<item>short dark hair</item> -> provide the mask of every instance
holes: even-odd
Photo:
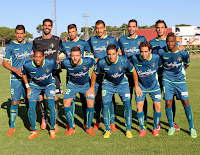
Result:
[[[128,24],[132,22],[135,22],[137,27],[137,20],[133,19],[132,19],[130,20],[129,20]]]
[[[157,21],[156,21],[155,25],[157,28],[157,24],[162,23],[166,26],[164,27],[167,28],[167,26],[164,20],[159,20]]]
[[[152,45],[147,41],[143,41],[145,42],[141,42],[139,46],[140,51],[142,47],[148,47],[150,51],[151,48],[152,50]]]
[[[68,25],[68,30],[71,29],[75,28],[77,31],[77,26],[75,24],[72,24]]]
[[[71,52],[76,51],[80,51],[81,54],[81,49],[79,47],[75,46],[71,48]]]
[[[33,51],[35,56],[36,51],[37,52],[41,52],[43,55],[44,57],[44,51],[40,50],[35,50]]]
[[[50,22],[52,27],[53,25],[53,21],[50,19],[44,19],[43,22],[43,26],[45,22]]]
[[[114,44],[109,44],[106,49],[107,53],[108,51],[109,50],[113,49],[116,50],[117,53],[118,47]]]
[[[101,24],[103,24],[105,28],[105,22],[102,20],[97,20],[95,24],[95,26]]]
[[[167,38],[170,37],[176,37],[174,33],[173,32],[169,32],[167,36]]]
[[[25,27],[22,25],[17,25],[15,31],[16,33],[16,30],[24,30],[24,34],[25,32]]]

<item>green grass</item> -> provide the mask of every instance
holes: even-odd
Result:
[[[200,142],[199,137],[195,139],[190,138],[189,133],[189,127],[182,104],[177,100],[177,109],[175,122],[181,127],[181,131],[175,131],[174,136],[168,136],[167,133],[168,125],[165,113],[165,105],[163,100],[162,103],[162,111],[160,137],[154,137],[151,132],[153,125],[153,118],[152,102],[148,96],[148,125],[147,136],[140,138],[138,132],[140,128],[136,116],[136,104],[134,100],[132,101],[133,117],[132,132],[134,136],[132,139],[127,139],[124,134],[125,130],[125,122],[123,116],[123,106],[117,94],[116,123],[118,129],[117,132],[113,132],[109,139],[105,139],[102,137],[105,126],[103,126],[103,130],[97,131],[95,136],[88,136],[82,128],[82,121],[81,103],[76,101],[76,112],[75,119],[77,132],[73,135],[68,137],[65,136],[65,125],[66,121],[63,110],[63,105],[60,104],[61,109],[60,116],[59,130],[57,133],[57,138],[53,140],[49,138],[49,134],[47,130],[41,130],[38,121],[37,125],[39,132],[39,136],[32,140],[26,140],[30,133],[29,129],[29,124],[28,119],[24,104],[20,104],[19,111],[19,115],[16,121],[16,133],[12,136],[9,137],[5,135],[9,129],[9,120],[8,113],[10,105],[10,89],[9,72],[0,65],[0,101],[1,105],[0,112],[0,154],[74,154],[199,154],[200,150]],[[198,134],[200,134],[200,125],[199,121],[200,115],[199,111],[200,105],[200,95],[199,97],[200,80],[199,63],[200,59],[192,59],[190,67],[187,70],[187,85],[189,90],[190,100],[190,104],[193,110],[194,124]],[[63,90],[65,90],[65,71],[61,73],[63,84],[62,82]]]

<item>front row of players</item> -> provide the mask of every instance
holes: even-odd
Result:
[[[113,94],[118,93],[121,98],[125,108],[126,131],[126,135],[129,139],[133,137],[131,130],[132,119],[131,96],[128,81],[125,74],[128,69],[133,75],[135,90],[135,97],[137,105],[137,116],[141,129],[139,133],[141,137],[146,135],[146,129],[144,125],[144,116],[143,107],[146,94],[149,93],[154,105],[154,126],[152,132],[154,136],[158,136],[159,134],[157,127],[159,125],[161,116],[161,90],[157,78],[157,72],[159,67],[163,66],[163,86],[164,98],[166,102],[166,114],[169,122],[170,128],[168,131],[168,135],[173,135],[175,130],[173,124],[172,104],[174,93],[175,91],[177,98],[181,100],[190,126],[190,134],[192,138],[196,138],[197,134],[193,125],[193,120],[192,111],[188,101],[189,97],[185,80],[185,76],[182,70],[187,68],[190,60],[187,51],[179,51],[176,45],[176,39],[174,33],[169,33],[167,37],[167,44],[166,48],[160,49],[157,54],[152,54],[151,44],[145,41],[139,45],[140,53],[131,57],[131,62],[125,57],[118,55],[117,51],[117,47],[114,43],[107,46],[107,56],[96,63],[95,59],[82,57],[81,52],[79,47],[73,47],[71,50],[71,57],[63,59],[59,65],[52,59],[45,58],[43,52],[37,51],[34,52],[34,60],[31,60],[25,63],[22,70],[23,75],[22,76],[27,88],[28,96],[30,104],[29,109],[29,117],[32,130],[32,134],[27,139],[31,139],[38,136],[38,132],[36,129],[36,113],[35,109],[37,100],[39,99],[39,95],[42,90],[46,93],[50,114],[50,121],[51,125],[50,138],[56,138],[55,128],[56,118],[56,113],[54,100],[55,94],[55,81],[51,74],[54,69],[62,68],[67,70],[70,76],[63,101],[64,103],[64,111],[69,124],[69,129],[65,135],[69,136],[76,132],[74,121],[74,115],[71,104],[77,93],[85,94],[87,105],[87,122],[84,128],[89,135],[95,135],[94,131],[91,129],[91,125],[94,114],[94,104],[95,94],[97,93],[96,80],[97,74],[104,72],[104,78],[102,86],[103,110],[103,117],[106,130],[103,138],[109,138],[111,134],[110,123],[110,107]],[[89,73],[89,69],[94,65],[95,65],[90,84]],[[28,81],[27,77],[31,77],[32,81],[28,84]]]

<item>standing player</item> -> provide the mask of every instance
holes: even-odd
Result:
[[[135,97],[137,105],[137,115],[140,127],[141,127],[140,133],[140,137],[145,136],[146,132],[146,129],[144,125],[144,114],[143,109],[144,101],[146,97],[146,95],[148,92],[153,101],[154,109],[154,126],[152,132],[154,136],[159,136],[158,132],[157,127],[160,121],[161,113],[161,92],[159,84],[157,78],[157,73],[158,69],[162,64],[162,62],[159,55],[155,54],[151,54],[152,48],[151,44],[149,42],[145,41],[145,42],[140,43],[139,50],[140,48],[140,54],[134,55],[132,57],[132,62],[134,65],[136,69],[138,76],[139,85],[142,91],[142,96],[135,95]]]
[[[86,51],[90,53],[91,51],[90,44],[89,46],[88,42],[79,38],[78,37],[78,32],[77,28],[75,24],[70,24],[69,26],[68,24],[68,29],[69,39],[65,42],[63,42],[61,47],[59,51],[65,53],[66,57],[69,58],[70,58],[71,50],[72,47],[79,47],[81,51],[82,56],[84,57],[84,52]],[[85,94],[80,94],[81,104],[82,102],[82,108],[84,119],[84,127],[86,127],[86,110],[87,106],[86,105],[86,101],[84,95]],[[73,100],[71,105],[73,110],[72,109],[74,115],[74,113],[75,101]],[[67,71],[66,85],[68,83],[69,75]]]
[[[38,51],[34,51],[34,60],[31,60],[27,62],[23,65],[22,72],[23,73],[22,77],[24,81],[26,87],[30,105],[29,106],[29,113],[28,111],[30,123],[32,128],[32,132],[28,139],[32,139],[38,136],[38,131],[36,128],[36,117],[37,119],[36,112],[36,104],[39,99],[41,98],[39,96],[42,90],[43,91],[47,97],[48,105],[50,112],[50,121],[51,127],[50,134],[50,138],[56,138],[55,128],[56,120],[56,112],[54,99],[55,97],[55,80],[52,75],[53,70],[54,70],[58,69],[58,65],[56,61],[53,59],[45,58],[44,53],[45,52]],[[31,77],[31,81],[29,84],[26,76]]]
[[[98,20],[95,24],[95,29],[97,36],[92,36],[88,41],[88,42],[91,47],[91,49],[93,52],[95,60],[98,61],[102,59],[107,56],[107,54],[106,49],[109,44],[113,44],[117,45],[117,42],[115,38],[110,36],[107,36],[105,32],[106,31],[106,27],[104,21],[100,20]],[[98,89],[95,99],[95,104],[96,118],[96,122],[94,126],[93,130],[99,130],[97,129],[103,125],[99,124],[101,123],[100,114],[101,116],[101,103],[102,99],[101,90],[104,73],[101,73],[97,75],[96,88],[97,89]],[[111,131],[116,131],[115,120],[114,105],[112,104],[115,104],[114,97],[113,98],[113,102],[111,105]]]
[[[5,57],[4,55],[2,66],[11,71],[11,101],[12,99],[10,110],[10,129],[7,134],[9,136],[13,135],[14,132],[15,134],[15,123],[18,112],[18,104],[19,106],[21,96],[23,96],[23,97],[25,100],[26,105],[28,106],[28,100],[26,97],[24,82],[23,83],[22,76],[21,67],[23,66],[26,61],[30,60],[30,57],[32,49],[32,44],[28,42],[25,41],[24,38],[26,34],[25,31],[25,27],[22,25],[17,25],[15,30],[15,34],[16,40],[11,43],[7,45],[5,52],[6,52]],[[11,66],[9,62],[11,60],[12,60],[12,64]]]
[[[51,34],[51,30],[53,29],[53,23],[51,19],[44,19],[42,29],[43,27],[43,35],[39,37],[34,39],[33,44],[33,50],[45,51],[44,52],[46,58],[51,58],[55,60],[59,59],[58,58],[58,53],[59,47],[61,44],[62,43],[59,37],[55,36]],[[59,72],[60,74],[60,70],[54,70],[52,74],[56,81],[56,92],[55,101],[55,105],[57,112],[57,118],[58,120],[59,110],[59,106],[58,95],[61,95],[62,93],[61,82]],[[39,109],[42,116],[41,130],[42,129],[46,129],[46,121],[47,123],[46,114],[46,110],[45,105],[43,102],[43,93],[42,91],[40,98],[42,99],[38,101],[38,103]],[[58,121],[56,124],[56,131],[58,131]]]
[[[176,45],[176,36],[172,32],[167,35],[167,39],[166,40],[167,46],[164,48],[159,50],[158,52],[162,59],[163,63],[163,69],[164,67],[163,74],[163,87],[164,97],[166,105],[166,114],[169,122],[170,128],[168,131],[168,135],[173,135],[175,131],[173,120],[172,104],[174,95],[175,92],[177,97],[177,98],[181,100],[184,107],[187,118],[189,123],[190,131],[190,135],[192,138],[196,138],[197,136],[196,130],[194,129],[193,122],[193,116],[191,108],[189,104],[189,97],[187,88],[186,84],[185,73],[185,69],[189,66],[190,60],[188,52],[184,50],[185,51],[179,51],[178,47]]]
[[[136,71],[133,66],[128,59],[122,56],[118,56],[117,50],[118,50],[117,46],[114,44],[110,44],[107,48],[107,54],[108,56],[98,61],[97,65],[95,67],[95,72],[92,73],[91,86],[90,90],[88,90],[87,94],[89,95],[94,92],[95,86],[95,82],[97,75],[101,71],[105,73],[105,77],[104,77],[102,89],[103,103],[103,113],[104,123],[106,127],[106,131],[103,137],[105,138],[109,138],[111,134],[110,121],[110,105],[112,102],[112,98],[113,94],[118,93],[122,100],[125,108],[125,117],[124,115],[126,122],[126,137],[128,138],[132,138],[133,136],[130,130],[131,130],[132,118],[132,111],[130,99],[130,91],[128,81],[125,75],[126,70],[128,70],[133,73],[134,80],[135,84],[135,89],[136,93],[142,95],[141,93],[142,93],[139,86],[138,85],[138,77]]]
[[[94,111],[94,94],[92,94],[86,97],[86,92],[90,87],[89,80],[89,69],[94,65],[96,61],[94,59],[90,58],[86,58],[82,57],[81,50],[79,47],[72,47],[71,50],[71,55],[70,53],[71,58],[66,58],[61,61],[61,64],[62,68],[66,69],[69,75],[69,79],[65,93],[64,100],[63,98],[64,107],[64,111],[69,124],[69,129],[67,133],[64,135],[69,136],[75,133],[74,117],[73,112],[70,107],[72,102],[75,98],[77,93],[83,93],[86,98],[87,106],[87,113],[86,132],[90,135],[94,136],[95,134],[91,128],[91,124],[93,119]]]
[[[152,46],[152,53],[156,53],[157,54],[159,49],[164,48],[166,45],[166,35],[165,37],[166,27],[167,27],[165,21],[161,20],[158,20],[155,24],[156,27],[157,37],[150,41],[149,42]],[[162,81],[163,67],[160,67],[158,70],[158,79],[160,86],[162,92],[163,85],[162,87]],[[175,100],[173,100],[172,106],[173,116],[173,120],[175,120],[175,116],[176,108]],[[179,128],[173,121],[174,128],[177,130],[180,130],[180,126]],[[180,46],[180,50],[184,49],[184,47],[182,46]],[[158,126],[158,131],[160,128],[160,123]]]

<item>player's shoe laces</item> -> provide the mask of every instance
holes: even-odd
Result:
[[[117,131],[117,129],[115,125],[115,123],[114,123],[110,124],[110,126],[111,131],[114,131],[112,132]]]
[[[111,134],[111,131],[106,130],[103,136],[105,138],[109,138]]]
[[[153,136],[159,136],[159,133],[157,129],[154,129],[152,130]]]
[[[157,130],[160,130],[161,126],[160,122],[157,126]]]
[[[55,132],[59,131],[58,124],[56,124],[55,127]]]
[[[76,130],[72,128],[68,129],[70,130],[64,135],[66,136],[70,136],[75,133],[76,133]]]
[[[126,137],[129,138],[133,138],[133,136],[130,130],[127,130],[126,133]]]
[[[47,123],[46,125],[46,120],[43,118],[42,117],[41,129],[44,130],[46,129]]]
[[[147,120],[144,120],[144,126],[146,130],[147,128]]]
[[[172,127],[168,130],[168,135],[174,135],[175,129],[176,128]]]
[[[87,124],[83,124],[83,129],[86,130],[86,128]]]
[[[145,136],[147,132],[145,131],[147,130],[143,129],[139,131],[139,136],[141,137]]]
[[[7,131],[7,136],[10,136],[14,134],[15,133],[15,129],[14,128],[10,128],[8,132]]]
[[[176,130],[180,130],[180,126],[179,128],[174,122],[173,125],[175,129]]]
[[[38,130],[34,130],[36,131],[32,131],[30,136],[26,138],[28,139],[32,139],[38,136]]]
[[[190,132],[190,136],[193,138],[197,138],[197,134],[195,129],[191,129]]]
[[[89,135],[94,136],[95,134],[91,128],[87,129],[86,130],[86,131]]]
[[[102,127],[102,124],[97,122],[94,124],[93,130],[95,131]]]
[[[52,139],[56,138],[56,131],[54,130],[50,130],[50,138]]]

